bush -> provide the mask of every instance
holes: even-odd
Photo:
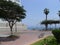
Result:
[[[60,43],[60,30],[56,29],[54,30],[52,30],[52,32],[58,43]]]
[[[30,45],[58,45],[56,41],[56,38],[53,36],[49,36],[44,39],[38,41]],[[59,45],[60,45],[60,44],[59,43]]]

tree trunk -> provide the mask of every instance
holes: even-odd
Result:
[[[44,25],[46,26],[46,30],[45,28],[46,31],[48,27],[48,24]]]
[[[59,17],[60,19],[60,16]],[[60,20],[59,21],[60,23]],[[60,27],[59,28],[60,30]]]
[[[46,23],[45,27],[46,25],[46,31],[48,26]],[[47,20],[47,14],[46,16],[46,22]]]
[[[15,32],[17,32],[17,24],[15,22]]]
[[[47,20],[47,14],[46,16],[46,22]]]
[[[13,30],[12,32],[13,25],[10,21],[9,23],[10,31],[11,31],[11,35],[13,35]]]
[[[11,34],[12,35],[13,35],[13,31],[12,30],[13,26],[10,26]]]
[[[56,28],[56,23],[55,25],[55,30]]]
[[[8,21],[11,33],[12,36],[13,34],[13,29],[12,31],[14,24],[17,22],[15,21]]]

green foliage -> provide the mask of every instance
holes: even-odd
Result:
[[[42,40],[40,40],[37,42],[30,45],[57,45],[56,39],[52,36],[50,36]]]
[[[58,43],[60,43],[60,30],[56,29],[52,31],[52,32]]]
[[[44,11],[44,12],[47,16],[49,12],[49,9],[45,8]]]
[[[17,21],[20,21],[26,17],[25,11],[26,12],[23,7],[18,4],[15,2],[13,2],[9,0],[10,1],[4,0],[0,0],[0,19],[2,19],[8,22],[10,27],[11,33],[12,34],[13,34],[12,29],[14,25]]]
[[[56,39],[54,38],[47,39],[49,38],[47,38],[45,42],[47,42],[43,44],[50,45],[57,45]]]
[[[60,21],[58,20],[45,20],[40,23],[42,24],[56,24],[60,23]]]
[[[25,18],[26,14],[24,13],[26,12],[23,7],[14,2],[5,0],[0,0],[0,18],[2,18],[6,20],[11,19],[13,19],[18,21]],[[17,18],[18,17],[20,18]]]

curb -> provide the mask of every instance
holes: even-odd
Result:
[[[35,41],[32,42],[26,45],[30,45],[37,42],[38,41],[43,39],[49,36],[45,36],[42,38],[40,38]]]

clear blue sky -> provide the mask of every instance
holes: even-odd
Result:
[[[22,24],[23,23],[29,26],[35,26],[41,22],[41,21],[45,20],[45,14],[43,12],[44,9],[47,8],[49,9],[50,13],[48,15],[48,19],[52,19],[57,20],[59,19],[59,17],[57,14],[59,9],[60,11],[60,1],[58,0],[22,0],[22,4],[27,12],[26,11],[26,15],[27,15],[25,19],[22,20]]]

